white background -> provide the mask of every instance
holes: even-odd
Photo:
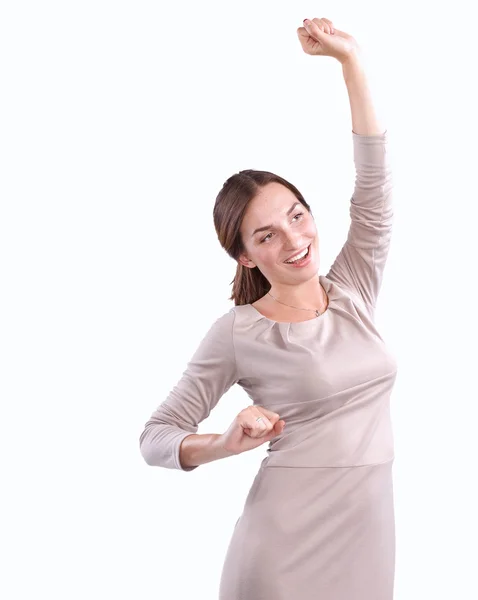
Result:
[[[363,50],[377,111],[389,133],[395,183],[395,230],[377,313],[377,323],[400,367],[391,402],[396,446],[394,473],[397,539],[396,600],[477,599],[477,490],[476,290],[477,118],[475,22],[461,4],[354,2],[222,2],[41,2],[3,1],[0,13],[1,190],[0,249],[2,523],[0,540],[3,552],[0,594],[4,599],[214,599],[229,539],[267,444],[250,453],[204,465],[189,473],[146,466],[137,441],[145,423],[179,378],[190,356],[213,321],[228,309],[235,264],[220,247],[213,228],[212,210],[217,193],[230,175],[248,167],[274,171],[294,183],[311,203],[320,234],[321,272],[325,275],[346,237],[354,177],[350,110],[340,65],[333,59],[304,54],[295,33],[304,18],[327,17],[356,38]],[[198,431],[222,433],[249,399],[239,386],[233,386]]]

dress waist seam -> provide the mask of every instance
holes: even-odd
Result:
[[[359,468],[376,466],[394,462],[395,456],[384,461],[373,463],[354,465],[332,466],[306,466],[284,465],[272,465],[264,464],[266,465],[261,465],[261,469],[281,468],[298,469],[344,469]]]

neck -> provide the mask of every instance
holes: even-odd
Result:
[[[287,285],[278,283],[271,286],[270,294],[275,298],[288,305],[292,305],[296,307],[315,309],[325,309],[328,301],[326,293],[319,281],[318,274],[311,279],[300,284]]]

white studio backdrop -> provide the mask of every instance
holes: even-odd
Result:
[[[391,401],[396,450],[394,473],[397,541],[396,600],[477,599],[477,490],[476,288],[477,122],[475,25],[464,1],[438,7],[437,3],[327,2],[200,2],[24,2],[4,1],[0,7],[1,165],[0,259],[2,508],[0,597],[7,599],[214,599],[229,538],[268,444],[251,452],[204,465],[191,473],[148,467],[139,453],[139,436],[150,415],[172,389],[210,324],[228,309],[235,264],[220,247],[213,228],[212,210],[217,193],[228,176],[247,167],[274,171],[294,183],[312,205],[320,236],[321,273],[325,274],[346,238],[354,176],[350,108],[340,65],[331,58],[305,56],[295,35],[304,18],[326,17],[356,38],[363,50],[378,113],[388,131],[395,184],[395,230],[377,313],[377,323],[400,368]],[[199,433],[222,433],[250,399],[235,385],[200,426]]]

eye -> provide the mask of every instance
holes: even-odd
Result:
[[[273,235],[270,233],[262,239],[260,243],[262,243],[268,241],[269,236]],[[298,217],[302,217],[304,214],[304,212],[299,212],[292,218],[295,219]]]

